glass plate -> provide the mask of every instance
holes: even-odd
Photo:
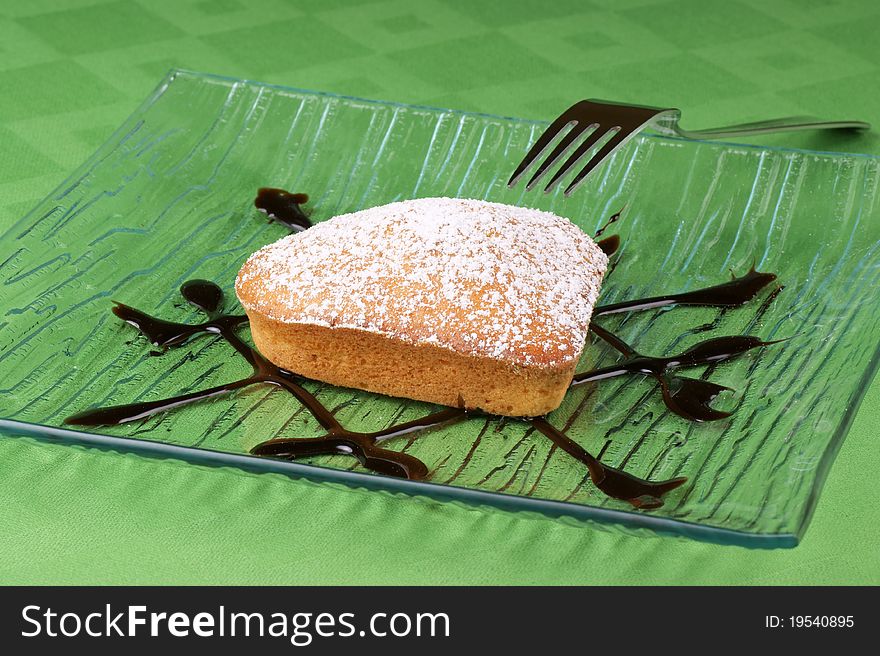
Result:
[[[366,100],[178,71],[172,73],[101,149],[70,178],[4,235],[0,249],[0,427],[7,435],[25,435],[411,494],[625,526],[753,547],[793,547],[804,532],[828,469],[877,366],[880,312],[875,293],[880,267],[877,158],[680,140],[642,134],[570,198],[506,189],[507,176],[545,124],[539,122]],[[259,186],[278,186],[310,194],[313,220],[410,197],[457,195],[541,207],[569,217],[589,233],[623,206],[621,261],[603,288],[602,303],[716,284],[753,266],[777,273],[784,290],[770,303],[766,295],[736,309],[686,308],[625,315],[602,321],[645,354],[673,354],[709,336],[746,333],[786,341],[702,373],[735,390],[714,403],[736,412],[721,422],[692,424],[667,411],[652,379],[630,376],[573,389],[549,419],[606,463],[655,480],[687,475],[689,483],[667,495],[664,507],[646,512],[606,497],[589,482],[584,467],[520,421],[478,418],[396,444],[431,468],[430,482],[415,482],[369,473],[342,455],[288,463],[248,456],[248,449],[267,438],[316,436],[319,427],[287,393],[261,385],[132,424],[86,431],[63,429],[63,417],[88,407],[159,398],[235,380],[250,368],[217,337],[203,337],[155,358],[146,340],[110,313],[113,299],[174,321],[200,320],[176,291],[187,278],[206,278],[221,284],[234,308],[233,277],[248,254],[287,233],[255,211],[251,200]],[[349,429],[374,430],[427,413],[429,405],[313,383],[309,386]],[[599,342],[587,347],[583,368],[613,363],[617,355]]]

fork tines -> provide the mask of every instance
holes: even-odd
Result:
[[[623,145],[662,110],[655,108],[617,105],[588,100],[582,100],[572,106],[555,119],[539,138],[516,169],[508,182],[508,186],[514,186],[532,165],[539,160],[556,138],[565,133],[548,156],[539,165],[526,185],[527,190],[534,188],[556,163],[574,147],[572,152],[544,187],[544,192],[549,193],[569,171],[573,169],[589,152],[601,144],[565,189],[564,193],[567,197],[600,163]]]

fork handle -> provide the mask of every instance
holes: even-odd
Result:
[[[685,130],[677,126],[670,126],[665,131],[671,129],[678,136],[691,139],[714,138],[722,138],[790,131],[834,129],[835,130],[870,130],[871,124],[861,121],[824,121],[811,117],[802,117],[785,117],[776,119],[746,123],[701,130]]]

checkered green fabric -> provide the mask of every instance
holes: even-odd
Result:
[[[90,0],[0,0],[0,229],[21,216],[101,144],[172,66],[348,94],[548,119],[576,98],[595,97],[681,107],[688,128],[796,114],[880,121],[880,6],[872,0],[553,0],[299,0],[143,0],[136,2]],[[790,552],[756,552],[657,538],[636,538],[544,520],[254,475],[6,438],[0,439],[0,582],[159,583],[880,583],[875,531],[880,517],[871,492],[880,457],[873,428],[880,417],[880,384],[873,385],[831,475],[812,526],[801,546]],[[806,134],[766,137],[761,143],[880,154],[880,137]]]

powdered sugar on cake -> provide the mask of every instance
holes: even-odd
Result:
[[[514,365],[562,366],[580,357],[608,258],[597,245],[570,221],[547,212],[470,199],[426,198],[404,201],[339,216],[266,246],[250,257],[240,273],[235,288],[244,306],[278,321],[364,330],[416,344],[433,344],[463,354],[509,361]]]

